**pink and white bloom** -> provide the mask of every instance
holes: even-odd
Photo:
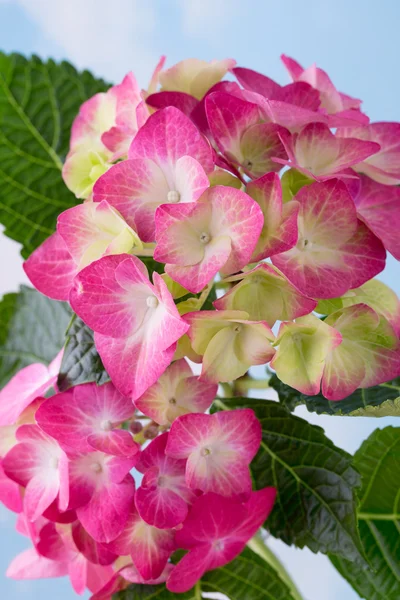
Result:
[[[171,529],[159,529],[148,524],[141,518],[133,502],[132,503],[129,516],[124,529],[117,538],[109,544],[109,548],[114,552],[123,556],[130,555],[134,565],[144,580],[151,580],[159,578],[165,569],[167,562],[173,551],[177,549],[174,539],[176,533]]]
[[[263,524],[272,510],[276,494],[275,488],[266,488],[252,493],[248,501],[244,503],[235,502],[230,498],[226,498],[214,493],[207,493],[196,500],[182,529],[176,533],[176,543],[189,551],[174,568],[167,581],[167,588],[174,593],[186,592],[193,587],[206,571],[221,567],[233,560],[236,556],[242,552],[246,544]]]
[[[111,382],[100,386],[93,383],[78,385],[64,393],[60,393],[46,400],[36,413],[35,418],[41,429],[56,440],[67,454],[79,452],[91,452],[96,449],[108,454],[126,457],[133,456],[139,452],[140,446],[134,441],[131,432],[119,428],[122,422],[127,420],[133,416],[134,410],[131,399],[120,394]]]
[[[57,225],[57,232],[53,234],[33,252],[24,264],[24,270],[35,287],[49,297],[60,300],[67,300],[75,275],[86,266],[104,255],[139,252],[143,246],[137,234],[125,221],[118,212],[105,201],[98,204],[91,202],[87,202],[67,210],[59,215]]]
[[[186,360],[182,358],[173,362],[153,385],[140,397],[135,402],[135,406],[144,414],[160,425],[170,425],[179,415],[196,412],[204,412],[209,408],[217,393],[217,384],[203,382],[198,377],[194,376],[190,367]]]
[[[99,451],[89,453],[79,454],[69,461],[70,497],[69,508],[76,509],[77,517],[86,531],[98,542],[109,542],[117,537],[123,529],[128,518],[130,506],[134,496],[135,488],[133,477],[129,473],[137,461],[137,457],[124,458],[110,455]]]
[[[90,600],[109,600],[117,592],[126,589],[130,583],[152,585],[157,585],[166,581],[174,567],[171,563],[167,563],[163,571],[160,576],[154,579],[144,579],[132,562],[130,562],[125,564],[116,572],[102,588],[90,597]],[[126,562],[126,557],[124,557],[124,562]]]
[[[243,499],[249,499],[252,487],[249,465],[259,448],[261,441],[261,426],[252,409],[244,409],[217,413],[212,415],[198,414],[188,414],[177,418],[171,426],[165,451],[167,456],[179,460],[187,459],[186,468],[186,483],[189,488],[205,492],[214,492],[229,497],[239,497]]]
[[[123,255],[104,257],[84,269],[77,275],[70,297],[71,306],[87,325],[95,331],[95,343],[104,365],[117,389],[124,395],[136,399],[157,380],[171,362],[177,341],[189,328],[178,313],[172,297],[160,275],[153,273],[154,285],[150,283],[146,267],[140,260],[133,256]]]
[[[271,159],[275,158],[286,159],[287,155],[279,135],[285,130],[276,123],[266,123],[267,118],[257,104],[224,92],[214,92],[206,97],[205,106],[208,120],[212,135],[224,157],[235,166],[240,166],[249,177],[255,178],[261,176],[267,171],[279,171],[282,167]]]
[[[222,79],[228,71],[234,67],[237,62],[233,59],[213,60],[209,62],[197,59],[186,59],[165,70],[161,71],[159,75],[159,79],[161,86],[161,91],[167,91],[182,92],[199,100],[205,95],[207,91]]]
[[[188,202],[196,201],[209,184],[207,173],[213,170],[214,166],[212,148],[188,117],[173,107],[160,110],[152,115],[136,136],[129,149],[128,160],[116,164],[102,177],[97,182],[94,189],[94,201],[99,202],[106,200],[120,212],[130,226],[137,231],[143,242],[152,242],[155,238],[154,214],[158,206],[165,203]]]
[[[250,260],[262,228],[263,222],[262,212],[258,204],[247,195],[239,190],[223,186],[214,186],[206,191],[196,203],[177,205],[163,206],[158,209],[156,215],[156,248],[154,254],[156,260],[167,263],[165,269],[169,276],[193,293],[200,292],[215,276],[220,271],[225,274],[230,274],[243,268]]]
[[[272,261],[302,293],[315,298],[333,298],[345,293],[348,289],[357,287],[373,277],[385,267],[385,250],[379,239],[358,219],[354,203],[344,183],[336,179],[321,183],[316,183],[304,187],[296,194],[295,199],[300,205],[298,220],[299,237],[296,246],[281,254],[273,255]]]
[[[338,330],[328,324],[327,320],[323,321],[312,314],[298,318],[295,322],[283,322],[280,327],[276,341],[277,351],[271,362],[271,366],[275,371],[280,380],[307,395],[314,395],[319,393],[321,380],[323,375],[325,363],[330,352],[340,345],[342,341],[342,337]]]
[[[212,303],[217,310],[232,310],[247,311],[251,320],[258,321],[264,321],[271,327],[279,320],[291,320],[310,313],[315,309],[317,302],[301,293],[286,277],[270,264],[262,263],[253,269],[225,279],[224,281],[236,284],[223,296]]]
[[[63,349],[48,366],[41,363],[33,363],[22,369],[16,373],[0,392],[0,426],[7,426],[15,424],[20,416],[24,411],[37,397],[42,396],[53,387],[56,383],[63,355]]]
[[[197,311],[184,315],[184,319],[190,326],[188,333],[192,346],[196,353],[203,357],[201,380],[212,383],[231,381],[245,374],[250,367],[254,365],[265,364],[270,361],[275,352],[272,346],[275,337],[268,325],[262,321],[250,321],[248,312],[233,310],[219,310],[217,311]]]
[[[255,249],[251,258],[251,262],[257,262],[269,257],[274,254],[280,253],[290,249],[296,244],[298,237],[298,232],[297,221],[299,209],[299,205],[294,201],[283,204],[282,199],[282,186],[278,175],[274,173],[267,173],[258,179],[248,183],[246,187],[246,193],[256,201],[262,210],[264,221],[263,227]]]
[[[354,137],[372,143],[376,143],[380,146],[380,150],[376,153],[354,166],[355,170],[368,176],[375,181],[387,185],[400,185],[400,123],[390,122],[377,122],[365,126],[342,128],[338,128],[337,135],[345,138]]]
[[[341,344],[331,349],[326,358],[322,381],[322,394],[330,400],[340,400],[351,394],[358,388],[367,388],[390,380],[400,375],[400,343],[395,331],[383,315],[380,315],[370,307],[364,304],[356,304],[342,309],[328,316],[325,322],[340,333],[342,340]]]
[[[5,474],[11,479],[25,488],[23,504],[25,513],[30,521],[36,521],[57,497],[60,511],[66,510],[69,502],[68,459],[55,440],[49,437],[35,425],[23,425],[18,428],[16,435],[18,442],[7,454],[3,459],[2,464]]]
[[[380,145],[372,141],[367,141],[353,137],[340,138],[334,135],[326,124],[320,123],[310,123],[299,132],[291,135],[283,131],[280,136],[290,160],[277,159],[279,163],[288,165],[302,172],[306,175],[318,181],[324,181],[340,174],[348,168],[379,152]]]
[[[140,488],[136,491],[135,504],[141,518],[147,523],[161,529],[168,529],[176,527],[184,521],[188,513],[189,506],[196,496],[186,485],[185,474],[186,461],[181,459],[177,460],[166,455],[165,451],[169,434],[163,433],[157,437],[144,449],[136,466],[137,470],[144,474]]]
[[[17,483],[6,475],[2,466],[0,462],[0,501],[10,510],[16,513],[21,513],[23,509],[23,501],[19,484]]]

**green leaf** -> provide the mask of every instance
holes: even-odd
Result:
[[[360,484],[360,476],[352,465],[352,457],[343,450],[335,446],[325,435],[323,429],[289,413],[284,407],[273,401],[244,398],[233,398],[213,403],[219,408],[252,408],[262,425],[262,441],[260,449],[250,467],[257,490],[266,486],[277,487],[278,495],[274,508],[266,524],[271,533],[285,542],[302,548],[306,546],[314,552],[335,553],[364,565],[363,549],[358,535],[356,512],[357,500],[355,495]]]
[[[54,358],[63,346],[65,332],[71,317],[70,309],[66,304],[49,299],[38,292],[26,286],[22,286],[19,293],[6,294],[0,303],[0,389],[20,369],[32,363],[39,362],[47,364]]]
[[[362,572],[351,562],[337,557],[330,557],[333,564],[354,588],[361,597],[367,600],[398,600],[400,596],[400,428],[388,427],[382,430],[377,428],[354,455],[354,464],[361,474],[363,483],[360,495],[359,526],[362,543],[371,566],[369,570]]]
[[[157,586],[133,585],[127,589],[114,595],[114,600],[168,600],[175,598],[181,600],[200,600],[204,598],[203,593],[218,592],[226,596],[231,600],[294,600],[288,587],[279,577],[275,570],[258,555],[246,548],[242,554],[225,566],[205,574],[198,585],[190,591],[183,594],[174,594],[165,589],[164,585]]]
[[[100,385],[110,380],[109,376],[104,367],[94,344],[94,340],[93,331],[87,327],[80,318],[74,315],[66,334],[66,340],[63,358],[57,384],[60,391],[63,391],[71,387],[76,385],[90,382],[94,382]]]
[[[310,412],[315,412],[318,414],[324,414],[340,416],[362,416],[373,417],[400,416],[400,377],[383,384],[363,389],[359,389],[345,399],[338,401],[329,401],[320,394],[313,396],[308,396],[301,393],[280,381],[276,375],[273,375],[269,382],[270,386],[278,392],[280,403],[290,410],[294,410],[296,406],[304,404]]]
[[[0,183],[1,189],[0,206],[1,222],[5,227],[5,234],[23,245],[22,254],[25,258],[45,239],[54,231],[58,214],[77,203],[76,197],[66,188],[61,176],[62,163],[68,150],[71,125],[82,103],[96,93],[107,89],[107,84],[102,80],[95,79],[87,70],[79,74],[67,61],[57,64],[53,60],[43,61],[34,55],[29,59],[17,54],[6,55],[0,52]]]
[[[150,279],[152,279],[152,276],[154,272],[156,272],[160,275],[164,273],[164,264],[154,260],[152,257],[142,256],[140,256],[136,257],[138,258],[144,263],[147,268],[149,275]]]

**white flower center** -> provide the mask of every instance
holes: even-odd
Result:
[[[148,296],[146,300],[146,303],[148,307],[154,309],[158,307],[159,302],[156,296]]]
[[[233,329],[235,333],[239,333],[241,331],[242,327],[242,325],[240,324],[235,324],[233,328]]]
[[[100,473],[102,470],[102,465],[98,462],[96,462],[91,465],[92,472],[93,471],[95,473]]]
[[[113,427],[112,426],[112,422],[109,420],[103,420],[100,425],[101,429],[104,431],[111,431]]]
[[[167,202],[170,203],[179,203],[181,197],[179,192],[176,190],[169,190],[167,194]]]
[[[205,232],[201,233],[201,234],[199,239],[202,244],[208,244],[211,238],[209,234]]]
[[[211,450],[210,449],[206,447],[207,448],[202,448],[200,452],[200,455],[203,457],[205,457],[211,454]]]
[[[298,243],[298,248],[301,250],[311,250],[313,246],[313,242],[311,240],[307,239],[300,239]]]

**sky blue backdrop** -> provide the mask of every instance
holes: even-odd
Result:
[[[261,71],[283,84],[289,80],[278,58],[282,52],[294,57],[305,66],[315,62],[327,71],[340,90],[364,100],[364,109],[373,120],[400,120],[400,89],[398,63],[398,30],[400,18],[400,3],[396,0],[338,0],[334,2],[325,0],[284,0],[280,2],[265,0],[148,0],[144,3],[139,0],[0,0],[0,49],[69,60],[81,68],[87,68],[113,82],[117,82],[129,69],[134,71],[145,86],[155,63],[161,54],[167,54],[169,66],[185,57],[213,58],[234,57],[240,65]],[[325,557],[288,548],[274,540],[271,544],[290,570],[307,600],[354,600],[357,596],[338,575]],[[72,599],[74,595],[68,581],[12,582],[1,575],[12,557],[27,546],[26,540],[14,533],[14,517],[1,509],[0,589],[2,596],[10,600],[40,598]],[[377,422],[359,419],[337,421],[333,418],[311,416],[299,411],[308,419],[323,426],[334,442],[352,452],[376,426],[382,427],[394,421],[384,419]],[[0,238],[0,246],[10,259],[2,269],[1,288],[8,291],[24,280],[16,245]],[[400,293],[400,268],[390,257],[382,278]]]

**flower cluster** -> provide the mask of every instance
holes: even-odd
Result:
[[[95,346],[112,381],[101,386],[89,382],[57,393],[58,356],[50,366],[31,365],[18,373],[0,393],[1,459],[0,499],[19,514],[18,529],[31,538],[34,548],[17,557],[8,569],[11,577],[70,576],[75,592],[91,589],[96,600],[106,599],[130,583],[166,583],[170,592],[188,591],[206,571],[222,566],[238,555],[272,510],[275,488],[252,491],[249,466],[261,443],[261,426],[251,409],[206,414],[221,382],[233,382],[254,366],[269,363],[281,380],[305,394],[340,400],[357,390],[400,376],[400,304],[388,287],[373,279],[385,266],[386,250],[400,260],[399,225],[400,185],[400,123],[370,123],[358,100],[338,91],[325,72],[315,66],[305,69],[287,56],[281,57],[294,82],[284,87],[252,70],[236,67],[233,60],[212,61],[186,60],[165,71],[162,58],[146,91],[140,91],[133,74],[83,104],[73,124],[70,148],[63,170],[64,183],[83,202],[58,215],[57,230],[25,261],[24,269],[36,289],[53,299],[65,301],[94,333]],[[185,358],[201,364],[201,376],[194,376]],[[170,557],[178,548],[188,551],[175,566]],[[214,286],[219,288],[212,305],[202,309]],[[229,70],[237,81],[220,81]],[[56,394],[43,399],[51,387]]]
[[[74,589],[80,595],[88,586],[96,599],[106,598],[129,583],[156,583],[165,581],[172,592],[188,591],[206,571],[227,563],[240,553],[268,516],[275,498],[274,487],[253,492],[249,466],[261,443],[261,426],[251,409],[205,414],[215,396],[217,385],[202,382],[194,376],[187,362],[182,359],[173,363],[153,386],[133,404],[130,398],[121,394],[111,382],[98,386],[93,383],[79,385],[45,399],[36,395],[45,393],[55,384],[54,363],[48,370],[42,365],[31,365],[14,377],[1,393],[0,403],[10,408],[1,414],[1,444],[0,499],[19,515],[17,529],[31,538],[34,548],[19,554],[9,567],[8,575],[17,578],[33,578],[69,575]],[[177,548],[189,551],[175,567],[168,561]],[[137,415],[138,411],[153,420],[143,429]],[[137,442],[153,438],[143,450]],[[142,474],[141,487],[134,487]],[[28,375],[30,386],[28,390],[25,381]]]

